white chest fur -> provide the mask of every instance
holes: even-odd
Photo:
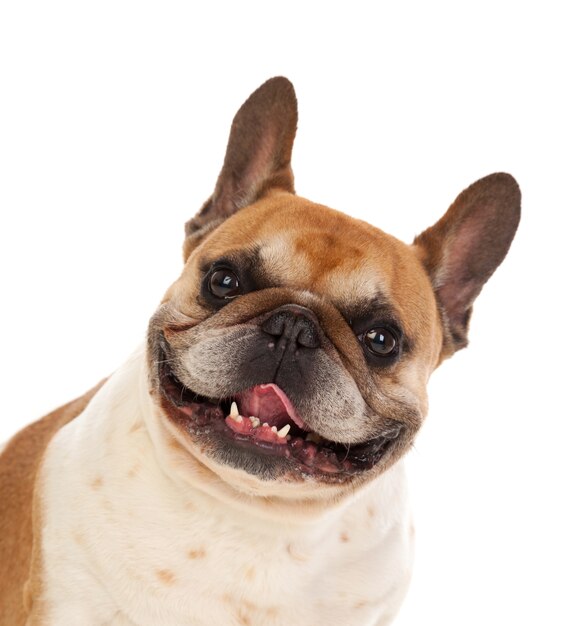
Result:
[[[412,557],[411,523],[408,511],[404,473],[401,463],[338,508],[309,521],[271,520],[238,510],[190,486],[161,467],[145,423],[144,411],[153,411],[144,381],[144,356],[141,350],[109,380],[82,414],[58,433],[48,448],[41,475],[43,585],[48,624],[62,626],[112,624],[146,626],[286,626],[335,625],[378,626],[390,623],[403,599],[409,580]]]

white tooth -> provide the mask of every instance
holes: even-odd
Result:
[[[282,438],[286,437],[290,429],[290,424],[286,424],[285,426],[280,429],[277,433],[278,436]]]
[[[276,426],[272,426],[271,429],[272,432],[277,433],[278,431],[277,432],[277,428]]]
[[[250,416],[250,420],[253,428],[257,428],[261,425],[260,419],[254,416]]]
[[[266,421],[265,423],[263,423],[264,428],[265,427],[269,427],[269,425]]]
[[[233,401],[231,405],[230,411],[230,415],[229,415],[231,418],[236,419],[239,415],[239,413],[237,405],[235,401]]]

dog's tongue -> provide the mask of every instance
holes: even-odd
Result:
[[[275,426],[280,428],[291,421],[304,430],[308,429],[301,417],[297,414],[296,410],[287,396],[276,384],[262,384],[242,392],[237,395],[237,401],[239,413],[244,416],[255,416],[259,418],[262,423],[266,422],[271,426]]]

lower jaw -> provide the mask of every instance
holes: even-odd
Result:
[[[234,432],[226,423],[223,408],[213,403],[204,402],[198,405],[196,411],[177,406],[162,393],[161,406],[172,423],[188,436],[192,444],[198,447],[202,453],[218,463],[242,470],[262,480],[274,480],[281,477],[293,481],[309,480],[325,483],[347,483],[356,476],[365,474],[385,458],[392,442],[383,440],[380,448],[361,458],[356,452],[352,458],[342,445],[337,451],[293,435],[285,445],[255,440],[248,436]]]

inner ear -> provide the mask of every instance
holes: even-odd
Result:
[[[493,271],[491,264],[487,263],[487,251],[492,244],[492,238],[485,242],[487,223],[484,215],[475,214],[466,218],[453,235],[453,240],[445,245],[445,257],[441,272],[436,274],[437,290],[438,296],[444,306],[445,313],[453,326],[466,327],[470,312],[471,304],[481,290],[484,283]]]
[[[520,218],[520,190],[515,180],[508,174],[498,173],[486,177],[476,182],[460,194],[440,221],[416,238],[414,244],[431,279],[446,326],[446,337],[444,351],[446,356],[467,345],[467,331],[474,301],[487,281],[505,257],[515,234]]]
[[[292,84],[285,77],[275,77],[260,86],[239,109],[232,124],[224,162],[213,193],[195,217],[186,223],[185,260],[204,236],[237,211],[263,197],[268,191],[278,189],[294,194],[294,178],[291,166],[291,157],[297,122],[297,101]]]

